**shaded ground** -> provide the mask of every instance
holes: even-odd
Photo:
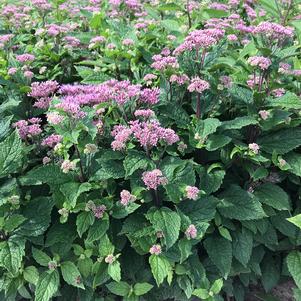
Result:
[[[288,282],[283,283],[274,288],[269,295],[275,297],[275,300],[271,298],[271,301],[296,301],[293,297],[293,289],[295,286],[293,282],[292,281],[288,281]],[[252,287],[251,290],[250,294],[247,296],[245,301],[261,301],[259,300],[269,301],[266,297],[264,300],[261,296],[265,295],[262,289],[258,287]]]

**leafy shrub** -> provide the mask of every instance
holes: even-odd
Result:
[[[148,1],[33,1],[21,4],[2,2],[0,46],[1,121],[0,132],[0,240],[1,300],[125,300],[129,301],[148,300],[231,300],[243,301],[250,285],[260,282],[267,293],[281,281],[292,276],[296,284],[295,299],[301,300],[301,252],[297,250],[301,243],[300,184],[301,169],[300,86],[300,25],[297,6],[290,1],[250,1],[243,3],[236,1],[203,4],[191,1],[177,3]]]

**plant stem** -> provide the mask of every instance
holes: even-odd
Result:
[[[199,120],[201,113],[201,104],[200,95],[201,94],[197,93],[197,97],[196,108],[196,116]]]
[[[83,167],[82,161],[79,150],[76,144],[75,146],[74,144],[75,150],[80,161],[79,160],[80,170],[80,174],[79,178],[81,183],[85,181],[85,179]]]
[[[188,28],[190,29],[192,25],[192,24],[189,8],[189,0],[187,0],[186,6],[188,19]]]

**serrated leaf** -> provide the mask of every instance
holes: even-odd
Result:
[[[70,285],[84,289],[84,285],[83,285],[80,273],[78,269],[73,262],[69,261],[66,261],[61,263],[61,270],[64,281]]]
[[[222,201],[218,206],[218,209],[221,214],[226,217],[235,219],[240,220],[253,220],[260,219],[266,216],[260,203],[257,198],[253,197],[246,191],[242,189],[236,185],[232,185],[229,189],[219,196]]]
[[[17,168],[19,168],[21,164],[22,154],[22,145],[21,140],[17,134],[18,133],[14,132],[2,142],[0,144],[0,178],[9,174],[10,173],[15,172]]]
[[[112,293],[116,295],[125,297],[126,296],[130,294],[131,288],[129,284],[125,282],[121,281],[119,282],[112,282],[108,284],[106,284],[106,286],[109,290]]]
[[[276,98],[269,98],[265,103],[266,106],[275,107],[279,107],[287,109],[301,109],[301,103],[300,99],[296,94],[289,92],[286,93],[286,94],[280,97]]]
[[[166,245],[167,249],[173,246],[177,239],[178,239],[180,228],[181,223],[181,219],[179,215],[177,213],[166,207],[164,207],[154,211],[147,214],[147,218],[149,219],[156,231],[162,231],[164,235],[164,241]]]
[[[59,273],[55,270],[51,271],[46,271],[40,276],[36,287],[35,294],[35,301],[49,301],[57,291],[59,286]]]
[[[266,183],[256,188],[254,194],[258,199],[260,201],[278,210],[290,210],[289,196],[288,195],[282,188],[274,184],[270,183]]]
[[[91,211],[86,212],[88,211],[84,212],[83,212],[78,215],[76,221],[77,231],[79,235],[79,237],[83,237],[82,236],[89,228],[94,222],[95,218]]]
[[[216,295],[220,292],[223,286],[223,279],[218,279],[216,280],[215,280],[210,289],[210,291],[214,293]]]
[[[13,214],[7,219],[5,221],[4,227],[3,227],[5,231],[10,232],[14,230],[23,223],[26,219],[25,217],[19,214]]]
[[[285,154],[291,151],[301,145],[301,128],[289,128],[291,129],[286,129],[273,133],[269,133],[269,135],[267,135],[258,139],[257,143],[258,143],[261,149],[270,154],[274,152],[278,154]]]
[[[138,151],[134,150],[130,150],[128,154],[123,162],[124,167],[125,171],[125,177],[127,178],[133,174],[136,170],[141,169],[145,170],[148,166],[148,165],[152,165],[152,162],[146,157],[145,153]]]
[[[192,295],[196,296],[202,300],[208,299],[210,297],[209,293],[206,289],[198,288],[200,289],[195,289],[192,294]]]
[[[253,237],[251,232],[250,231],[243,228],[242,232],[234,233],[233,244],[233,255],[243,266],[247,266],[248,263],[251,257],[253,246]]]
[[[155,279],[158,287],[162,284],[164,280],[168,275],[171,269],[171,266],[169,262],[164,256],[160,255],[154,255],[154,254],[149,257],[149,261],[151,269],[153,276]]]
[[[232,139],[230,137],[223,135],[218,134],[214,135],[211,135],[206,141],[206,149],[209,151],[214,151],[221,148],[226,145],[230,143]]]
[[[32,247],[32,255],[35,261],[42,266],[48,266],[48,264],[51,260],[51,258],[44,252],[36,248]]]
[[[287,263],[288,269],[294,280],[299,289],[301,289],[301,252],[295,251],[291,251],[287,257]]]
[[[258,124],[258,121],[254,118],[250,116],[244,116],[242,117],[238,117],[232,120],[228,121],[224,121],[221,126],[221,129],[224,130],[231,130],[240,129],[244,127],[249,125],[253,125]]]
[[[267,255],[262,262],[262,283],[266,292],[270,291],[272,288],[276,286],[280,278],[280,272],[279,265],[277,261],[273,259],[273,257],[269,255]]]
[[[23,238],[18,236],[12,236],[1,246],[0,255],[0,266],[6,269],[10,274],[15,275],[18,273],[19,269],[21,266],[23,257],[25,254],[25,242]]]
[[[145,283],[136,283],[134,286],[133,291],[136,296],[140,296],[144,295],[150,291],[153,287],[154,286],[148,283],[144,282]]]
[[[203,141],[204,140],[205,140],[207,136],[215,132],[216,132],[217,128],[222,124],[217,118],[208,118],[204,120],[199,120],[197,124],[196,131]]]
[[[293,152],[291,152],[284,156],[285,161],[286,160],[290,167],[289,171],[298,176],[301,177],[301,155],[297,153]]]
[[[23,276],[26,281],[35,285],[37,284],[39,277],[39,273],[36,267],[32,266],[29,266],[25,268],[23,272]]]
[[[298,215],[288,218],[287,219],[287,220],[296,226],[301,229],[301,214],[298,214]]]
[[[61,185],[60,186],[60,191],[63,193],[66,198],[66,201],[73,209],[75,206],[78,198],[82,193],[87,192],[92,188],[91,184],[87,183],[81,183],[73,182],[69,182]]]
[[[107,216],[104,216],[102,219],[98,220],[95,221],[93,225],[89,228],[87,239],[88,242],[92,242],[96,240],[98,240],[106,233],[109,228],[109,221]]]
[[[230,272],[232,261],[232,246],[231,242],[221,237],[212,236],[207,238],[204,242],[204,246],[213,264],[216,265],[220,272],[223,277],[227,278]]]
[[[111,278],[117,282],[119,282],[121,279],[121,269],[119,261],[114,261],[113,263],[108,265],[108,273],[111,277]]]

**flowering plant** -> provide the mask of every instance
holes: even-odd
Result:
[[[297,250],[301,243],[300,186],[301,143],[300,54],[301,23],[297,5],[291,0],[270,2],[233,0],[203,3],[191,0],[179,2],[136,0],[52,0],[33,0],[12,4],[7,0],[1,2],[0,23],[3,29],[0,35],[0,222],[0,300],[50,300],[125,301],[182,300],[245,300],[251,284],[259,283],[269,293],[280,281],[293,278],[296,284],[294,295],[296,300],[301,297],[301,252]]]

